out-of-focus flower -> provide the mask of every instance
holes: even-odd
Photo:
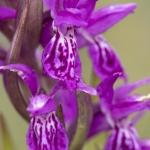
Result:
[[[1,11],[0,16],[0,20],[9,19],[15,18],[16,16],[16,10],[8,7],[0,6],[0,13]]]
[[[113,85],[119,76],[119,74],[117,73],[109,77],[100,83],[97,88],[98,95],[100,99],[100,105],[101,113],[98,109],[96,115],[94,118],[95,126],[95,130],[92,126],[89,135],[90,136],[94,135],[98,130],[101,131],[113,129],[110,135],[106,144],[105,149],[108,150],[114,149],[117,150],[121,148],[122,149],[137,150],[141,150],[141,145],[140,140],[136,131],[133,125],[133,122],[128,119],[126,117],[134,112],[145,110],[150,108],[150,100],[145,101],[141,101],[134,99],[133,98],[135,98],[134,94],[133,97],[131,95],[129,96],[133,99],[130,101],[126,101],[124,98],[123,101],[115,102],[114,95]],[[124,96],[121,94],[120,96],[125,97],[128,92],[131,92],[131,83],[130,86],[124,85],[124,89],[126,88],[126,92],[124,92]],[[137,82],[140,84],[133,84],[132,85],[132,90],[141,85],[145,83],[144,81],[146,81],[149,79],[144,79],[146,80],[142,80],[142,82]],[[100,122],[95,119],[100,118],[97,120],[101,120],[101,125]],[[106,127],[104,129],[103,125],[104,126]],[[133,89],[133,85],[134,85],[134,88]]]
[[[111,45],[100,35],[106,31],[120,21],[129,14],[133,12],[133,11],[136,7],[136,3],[130,3],[126,4],[117,4],[111,5],[101,8],[98,10],[92,13],[89,17],[87,22],[88,24],[87,26],[80,28],[76,30],[77,36],[77,42],[79,47],[82,47],[88,45],[89,49],[89,55],[91,59],[93,65],[93,69],[96,74],[99,78],[103,79],[111,75],[116,72],[123,72],[122,77],[126,80],[128,79],[127,78],[122,66],[122,65],[115,51]]]
[[[31,112],[30,116],[32,117],[28,131],[27,136],[27,141],[28,149],[31,150],[55,149],[62,150],[67,150],[68,148],[68,139],[66,133],[66,131],[64,127],[55,114],[56,108],[56,104],[52,98],[52,97],[45,94],[38,94],[39,89],[39,85],[38,78],[36,74],[32,69],[25,65],[21,64],[10,64],[12,65],[2,66],[1,65],[0,69],[4,69],[2,70],[8,69],[11,71],[17,72],[17,73],[24,81],[28,86],[32,94],[32,98],[30,98],[30,103],[28,107],[27,106],[27,110]]]

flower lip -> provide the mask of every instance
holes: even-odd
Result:
[[[27,106],[27,110],[31,112],[30,117],[36,116],[47,113],[53,111],[57,110],[56,109],[56,104],[53,99],[49,96],[44,94],[40,94],[40,95],[30,98],[30,103],[28,107]]]

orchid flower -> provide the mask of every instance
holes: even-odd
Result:
[[[88,19],[88,25],[84,27],[80,28],[76,30],[77,36],[78,37],[79,36],[78,44],[80,48],[81,47],[88,45],[89,53],[93,66],[94,71],[99,78],[103,79],[111,75],[116,72],[123,72],[122,75],[126,82],[127,79],[126,74],[118,57],[115,51],[111,45],[100,35],[98,34],[102,34],[129,14],[133,12],[133,11],[136,7],[136,4],[132,3],[128,3],[130,4],[116,4],[107,6],[99,9],[91,14]],[[82,41],[81,38],[85,38]]]
[[[81,73],[81,63],[78,54],[78,50],[76,38],[74,32],[74,26],[83,26],[87,25],[85,21],[83,19],[87,17],[85,16],[81,16],[86,14],[87,15],[85,12],[86,7],[90,9],[90,10],[94,8],[92,4],[90,7],[91,3],[87,4],[80,3],[67,1],[62,1],[61,5],[58,0],[54,0],[50,2],[51,16],[52,16],[54,20],[53,19],[52,27],[54,32],[54,36],[53,37],[47,45],[43,53],[42,58],[42,63],[48,75],[53,78],[65,82],[65,83],[69,90],[73,91],[74,90],[82,89],[82,90],[86,91],[86,86],[83,82],[82,80]],[[87,91],[89,93],[95,95],[97,91],[94,91],[91,87],[91,92]],[[85,6],[84,11],[82,8]]]
[[[95,6],[96,0],[92,1],[90,0],[86,1],[78,0],[73,3],[71,2],[73,1],[62,1],[62,6],[59,7],[64,9],[59,11],[58,12],[56,6],[54,10],[54,4],[58,6],[59,1],[51,2],[49,0],[45,0],[46,6],[47,6],[54,12],[50,15],[54,16],[54,23],[55,25],[66,24],[70,24],[74,26],[74,28],[75,34],[72,36],[76,37],[77,41],[77,47],[80,48],[87,46],[89,47],[89,55],[91,59],[93,66],[94,71],[97,75],[99,78],[103,79],[111,75],[116,72],[123,72],[122,76],[125,80],[126,81],[127,80],[126,73],[125,73],[121,63],[115,51],[111,45],[100,35],[98,34],[102,34],[129,14],[133,12],[133,11],[136,7],[136,3],[122,4],[118,4],[110,5],[100,9],[95,12],[93,12]],[[61,27],[64,33],[68,33],[64,31],[64,27]],[[74,14],[76,14],[76,17],[74,17]],[[75,28],[76,25],[79,28]]]
[[[100,101],[100,103],[101,113],[97,108],[97,112],[96,115],[93,120],[95,124],[95,126],[91,128],[89,135],[90,136],[94,135],[97,131],[98,134],[98,130],[100,131],[109,130],[111,129],[112,131],[109,137],[105,147],[105,150],[112,150],[110,149],[116,150],[120,149],[137,150],[141,150],[141,143],[137,133],[133,125],[133,122],[127,118],[127,116],[134,112],[145,110],[150,108],[150,100],[144,101],[136,101],[136,99],[131,101],[124,101],[126,100],[121,101],[121,100],[117,103],[115,103],[114,95],[115,91],[113,89],[113,85],[117,79],[120,75],[121,74],[116,73],[103,81],[97,86],[97,90]],[[148,80],[146,79],[141,81],[143,82],[138,82],[138,84],[132,84],[133,89],[143,84]],[[124,86],[120,87],[126,89],[126,91],[124,90],[126,94],[131,91],[131,85],[129,86],[124,85]],[[101,125],[99,121],[99,119],[101,121]],[[122,94],[120,96],[124,97]]]
[[[2,66],[1,65],[0,69],[4,70],[8,69],[9,70],[17,73],[23,80],[28,86],[32,94],[32,96],[30,99],[30,103],[26,110],[30,111],[30,117],[32,117],[28,131],[27,136],[27,141],[28,149],[31,150],[41,150],[48,149],[56,150],[54,149],[63,150],[68,150],[68,139],[66,133],[66,131],[64,127],[55,114],[56,108],[56,104],[52,98],[52,97],[45,94],[38,94],[39,88],[39,83],[37,75],[31,68],[25,65],[21,64],[10,64],[12,65]]]

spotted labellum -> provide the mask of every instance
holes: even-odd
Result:
[[[130,93],[137,88],[150,83],[150,78],[143,79],[134,83],[128,83],[128,78],[117,52],[102,35],[105,32],[134,11],[136,7],[135,3],[109,5],[96,10],[95,9],[98,0],[17,0],[0,0],[0,31],[9,41],[9,49],[5,49],[2,40],[0,46],[0,72],[3,77],[4,87],[12,104],[18,113],[27,121],[29,125],[26,137],[26,142],[28,150],[79,150],[84,149],[84,145],[96,135],[110,131],[105,138],[105,144],[102,150],[150,150],[149,139],[141,139],[135,127],[136,122],[150,109],[150,95],[134,94]],[[88,54],[92,64],[92,73],[96,75],[92,79],[94,82],[98,77],[101,81],[95,88],[86,84],[82,75],[82,63],[80,59],[79,51],[85,47],[88,49]],[[10,138],[6,137],[6,126],[4,132],[4,142],[2,142],[2,149],[7,149],[12,146]],[[123,80],[123,84],[113,89],[115,82],[120,79]],[[91,96],[98,96],[98,102],[93,103]],[[128,116],[133,114],[132,119]]]

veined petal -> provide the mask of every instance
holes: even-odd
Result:
[[[58,119],[57,118],[54,113],[49,113],[49,114],[41,116],[37,116],[33,118],[32,118],[29,129],[27,135],[27,140],[28,150],[46,150],[44,149],[51,150],[68,150],[68,140],[65,129]]]
[[[100,34],[104,32],[110,28],[121,20],[129,14],[133,12],[133,11],[136,7],[136,4],[134,3],[129,3],[127,4],[118,4],[110,5],[106,7],[100,9],[91,15],[90,19],[89,19],[87,28],[86,28],[89,33],[93,35],[95,35]]]
[[[122,72],[122,76],[121,76],[126,82],[127,78],[126,75],[124,71],[121,63],[116,53],[112,47],[108,43],[105,39],[100,36],[96,36],[94,39],[94,43],[90,45],[89,50],[89,55],[90,55],[93,66],[93,68],[96,74],[99,78],[104,79],[109,76],[117,72]]]
[[[0,6],[0,19],[11,19],[16,17],[16,10],[14,9],[2,6]]]
[[[44,94],[40,94],[40,95],[30,98],[30,103],[28,107],[27,106],[27,110],[31,112],[30,117],[36,116],[48,113],[49,112],[55,111],[56,109],[56,104],[55,102],[51,97]]]
[[[65,35],[63,35],[59,29],[60,28],[54,27],[55,35],[48,44],[45,49],[42,56],[42,61],[44,68],[49,76],[50,76],[55,79],[58,79],[62,81],[65,81],[69,88],[73,89],[76,88],[76,82],[75,63],[75,59],[77,51],[77,47],[76,40],[74,36],[74,34],[73,27],[69,26],[68,28],[67,26],[67,31]]]
[[[112,105],[113,97],[114,93],[113,86],[115,82],[119,76],[119,73],[116,73],[111,76],[102,81],[97,87],[97,91],[100,101],[100,105],[103,113],[105,113],[109,111],[110,111],[110,106]]]
[[[58,12],[57,16],[54,21],[54,25],[56,26],[64,23],[65,24],[71,25],[79,27],[80,26],[85,26],[87,25],[87,21],[86,23],[82,18],[81,13],[82,12],[78,11],[78,14],[76,10],[77,9],[70,9],[73,11],[67,10],[62,10]]]
[[[141,148],[139,142],[139,141],[136,130],[131,125],[123,126],[122,124],[118,123],[115,128],[114,130],[113,128],[111,135],[109,137],[105,147],[105,150],[120,150],[118,149],[127,150],[141,150]]]
[[[138,102],[140,101],[126,102],[121,102],[111,106],[111,114],[114,119],[120,119],[124,117],[126,117],[131,114],[135,112],[145,110],[150,108],[150,100],[146,101]]]
[[[9,70],[17,73],[23,80],[28,86],[33,96],[35,96],[38,92],[39,86],[39,82],[38,77],[35,71],[30,68],[29,66],[22,64],[9,64],[11,65],[1,66],[0,65],[0,70]]]
[[[126,94],[128,94],[137,88],[141,86],[143,86],[150,83],[150,77],[147,78],[143,79],[133,83],[127,84],[123,84],[125,85],[120,86],[115,90],[115,94],[114,101],[117,102],[125,100],[128,100],[125,98],[129,96]]]

